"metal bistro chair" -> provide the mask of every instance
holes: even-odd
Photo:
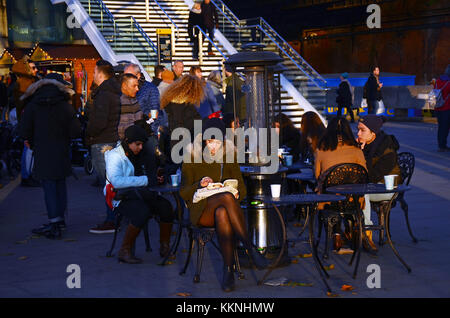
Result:
[[[319,244],[323,225],[326,234],[325,241],[325,246],[323,258],[328,259],[328,249],[329,239],[332,239],[333,228],[341,222],[343,217],[345,221],[352,221],[352,225],[350,228],[346,222],[345,225],[348,232],[352,234],[352,242],[354,247],[356,246],[356,238],[353,229],[358,219],[356,214],[358,210],[356,206],[360,202],[352,202],[348,200],[344,202],[339,202],[326,206],[324,210],[319,210],[319,223],[317,244]],[[322,193],[325,193],[326,188],[338,185],[349,184],[365,184],[369,182],[367,170],[362,165],[351,163],[344,163],[329,168],[322,186]],[[351,265],[356,254],[356,249],[354,248],[354,252],[349,265]],[[340,233],[342,237],[345,237],[344,233]]]
[[[195,226],[190,223],[187,227],[188,231],[189,243],[189,249],[187,259],[182,271],[178,275],[184,275],[189,265],[192,254],[193,249],[195,244],[197,245],[197,260],[195,274],[193,279],[194,283],[199,283],[202,266],[203,259],[204,255],[204,251],[206,243],[211,242],[216,249],[220,252],[219,248],[214,240],[215,228],[205,227],[199,227]],[[234,252],[235,262],[234,267],[234,271],[238,273],[238,279],[244,279],[245,277],[241,271],[237,249],[235,248]]]
[[[413,154],[408,152],[403,152],[398,154],[397,160],[401,171],[401,176],[403,181],[403,185],[409,185],[412,176],[414,171],[415,163],[415,158]],[[408,205],[404,197],[405,192],[401,192],[393,202],[391,208],[391,209],[395,207],[398,201],[399,202],[404,214],[409,234],[411,237],[414,243],[417,243],[418,241],[413,234],[410,226],[408,212]],[[379,222],[384,223],[384,217],[386,213],[386,209],[389,205],[389,201],[382,201],[378,202],[370,202],[377,214]],[[379,233],[379,246],[383,245],[384,241],[384,231],[381,230]]]
[[[112,253],[115,246],[116,241],[118,232],[122,221],[124,217],[121,213],[115,212],[116,216],[114,234],[113,241],[110,250],[107,251],[106,256],[108,257],[112,257],[113,255]],[[152,250],[150,243],[148,227],[148,221],[142,229],[143,233],[146,247],[146,252],[151,252]],[[135,244],[133,244],[132,251],[133,255],[135,251]]]

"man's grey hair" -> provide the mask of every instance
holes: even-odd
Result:
[[[140,73],[141,71],[139,65],[133,63],[129,63],[124,66],[124,73],[125,73],[129,70],[131,69],[133,73]]]
[[[222,85],[222,79],[221,72],[217,70],[214,70],[213,72],[212,70],[207,79],[207,80],[218,84],[221,85]]]
[[[177,60],[173,62],[173,65],[177,65],[175,64],[180,63],[184,65],[184,62],[181,60]]]

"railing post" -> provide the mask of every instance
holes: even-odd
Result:
[[[146,17],[146,21],[149,22],[149,0],[145,0],[145,5]]]
[[[200,30],[198,38],[199,44],[199,64],[202,65],[203,63],[203,35],[201,31]]]
[[[174,57],[176,52],[176,46],[174,30],[174,26],[172,23],[171,28],[171,51],[172,57]]]
[[[89,0],[88,3],[88,10],[90,16],[91,14],[91,1]]]
[[[101,28],[103,31],[103,9],[102,5],[100,10],[101,18]]]
[[[225,82],[226,74],[225,66],[224,62],[225,64],[225,60],[223,57],[221,62],[222,66],[222,93],[225,93],[226,91],[226,86]]]

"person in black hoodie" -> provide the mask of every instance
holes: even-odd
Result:
[[[198,26],[204,28],[201,6],[202,0],[196,0],[194,4],[189,13],[188,26],[188,33],[190,40],[193,45],[193,58],[198,61],[199,45],[199,40],[198,38],[200,30],[194,26]]]
[[[22,120],[20,129],[21,135],[26,141],[26,145],[34,150],[35,166],[35,175],[40,179],[44,191],[49,223],[40,228],[35,229],[31,232],[53,239],[61,237],[61,229],[66,227],[64,216],[67,205],[67,191],[65,178],[71,175],[70,142],[71,138],[78,137],[81,133],[80,123],[73,108],[68,101],[75,92],[69,88],[61,75],[53,73],[31,85],[22,97],[22,100],[29,99]]]
[[[201,6],[201,13],[203,17],[203,24],[205,28],[208,32],[211,41],[214,41],[214,27],[219,28],[218,25],[219,21],[218,19],[218,15],[215,7],[213,3],[212,4],[210,0],[204,0],[204,1]],[[208,47],[208,55],[214,55],[214,54],[212,50],[212,44],[213,43],[209,42]]]
[[[341,82],[338,89],[336,101],[338,105],[338,108],[337,117],[341,117],[342,115],[342,108],[346,108],[351,118],[351,121],[353,124],[354,120],[354,116],[352,108],[353,102],[353,98],[350,84],[348,80],[348,73],[343,73],[340,77]]]
[[[96,63],[94,71],[94,83],[98,86],[92,93],[93,102],[88,114],[88,122],[86,132],[86,142],[91,148],[92,163],[99,179],[100,184],[105,184],[106,180],[105,173],[106,170],[104,157],[101,149],[106,146],[114,147],[119,139],[118,132],[118,127],[120,116],[120,100],[121,88],[114,76],[114,70],[111,64],[105,60],[101,60]],[[110,233],[114,233],[114,214],[105,203],[107,211],[106,221],[94,228],[90,229],[90,232],[95,234]]]

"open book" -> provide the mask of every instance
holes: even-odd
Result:
[[[238,192],[238,181],[235,179],[228,179],[221,183],[211,183],[206,187],[197,190],[194,195],[193,198],[193,203],[198,203],[198,202],[211,196],[219,193],[228,192],[232,193],[235,196]]]

